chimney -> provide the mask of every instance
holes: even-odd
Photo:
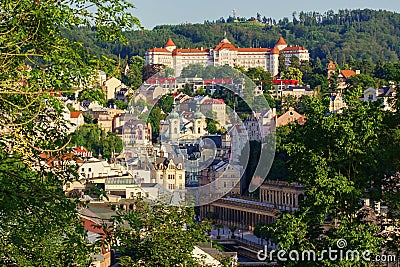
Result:
[[[356,75],[360,74],[360,70],[355,70]]]

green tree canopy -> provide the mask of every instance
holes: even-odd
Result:
[[[115,134],[111,132],[106,133],[96,124],[85,124],[77,129],[72,135],[71,143],[76,146],[82,146],[89,150],[93,152],[94,156],[98,156],[101,154],[103,158],[110,159],[113,153],[121,153],[123,146],[121,138]]]
[[[303,74],[299,69],[291,67],[289,67],[284,71],[282,72],[281,77],[283,79],[298,80],[300,85],[301,83],[302,85],[302,78]]]
[[[77,213],[78,199],[67,198],[63,190],[64,186],[78,178],[75,165],[66,164],[64,155],[69,155],[67,129],[66,123],[63,119],[64,103],[54,97],[62,93],[75,92],[79,88],[86,88],[92,85],[93,78],[102,62],[88,53],[80,43],[62,37],[61,29],[86,25],[95,27],[101,40],[115,40],[123,37],[121,29],[131,30],[139,21],[124,11],[134,6],[128,2],[111,0],[101,1],[41,1],[21,0],[21,1],[0,1],[1,24],[0,29],[0,67],[0,104],[2,116],[0,116],[0,202],[0,266],[89,266],[92,247],[87,242],[87,234]]]
[[[172,110],[173,108],[174,100],[173,96],[169,95],[164,95],[158,100],[157,104],[165,114],[169,114]]]
[[[290,176],[305,185],[305,198],[301,202],[299,210],[290,214],[282,213],[274,226],[269,228],[273,233],[273,239],[285,250],[302,250],[334,247],[337,239],[344,239],[348,241],[346,249],[362,251],[368,250],[377,255],[384,244],[379,236],[380,229],[377,221],[365,216],[359,204],[362,198],[368,198],[372,201],[380,201],[382,192],[379,192],[385,176],[393,171],[392,159],[397,157],[387,144],[387,140],[398,140],[398,135],[392,135],[388,129],[392,126],[388,122],[393,120],[393,115],[382,111],[377,103],[367,103],[354,100],[351,104],[351,108],[347,109],[341,114],[333,114],[326,116],[326,108],[321,99],[314,99],[310,98],[308,102],[307,114],[307,121],[303,126],[297,125],[292,125],[291,130],[283,140],[283,143],[277,141],[277,149],[287,151]],[[314,266],[338,266],[335,262],[324,261],[322,262],[313,262]],[[366,266],[367,262],[349,261],[342,266]],[[289,262],[287,266],[303,266],[301,262]]]
[[[114,240],[113,244],[121,244],[115,248],[121,253],[120,262],[120,266],[140,266],[143,264],[150,267],[175,266],[200,266],[196,259],[192,258],[192,253],[194,246],[201,242],[206,240],[205,232],[209,229],[209,225],[206,221],[199,223],[193,220],[194,216],[194,208],[186,207],[167,206],[163,204],[153,204],[139,201],[135,203],[136,208],[130,211],[126,211],[119,212],[115,218],[115,223],[118,227],[111,238]]]
[[[106,104],[104,91],[99,87],[100,88],[90,88],[88,87],[79,92],[78,97],[78,101],[82,102],[84,101],[88,101],[92,102],[97,101],[99,105],[105,106],[104,105]]]

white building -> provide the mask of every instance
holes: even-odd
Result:
[[[97,178],[104,179],[110,177],[126,175],[127,171],[122,168],[121,166],[117,166],[113,164],[109,164],[106,160],[102,160],[95,158],[91,158],[86,161],[79,167],[79,171],[81,178],[92,179],[99,179]]]
[[[390,86],[386,86],[388,87],[378,88],[367,88],[363,93],[362,99],[365,101],[374,102],[381,99],[383,101],[382,105],[385,111],[388,110],[394,111],[393,103],[389,100],[394,98],[396,93],[394,88]]]
[[[68,128],[69,126],[69,132],[74,132],[81,126],[85,123],[84,120],[84,118],[82,112],[78,111],[69,111],[64,114],[64,118],[68,121],[69,121]]]
[[[171,192],[175,190],[185,190],[185,170],[183,166],[183,160],[180,158],[174,158],[168,159],[164,157],[157,157],[155,163],[154,170],[151,170],[151,181],[163,186],[166,189]]]
[[[276,116],[276,112],[275,107],[274,109],[262,110],[262,111],[258,113],[254,113],[250,116],[244,121],[244,125],[247,131],[249,141],[260,141],[264,138],[271,132],[271,128],[275,127],[273,118]]]
[[[332,113],[342,113],[344,108],[347,108],[347,105],[341,95],[341,94],[338,93],[338,94],[335,93],[331,95],[330,100],[329,111]]]
[[[199,48],[190,48],[186,49],[178,48],[170,37],[163,48],[153,48],[148,50],[145,54],[145,59],[147,64],[163,64],[174,69],[178,77],[184,67],[192,64],[197,64],[219,66],[228,65],[232,67],[237,66],[241,66],[247,68],[261,67],[269,72],[274,76],[278,74],[279,58],[279,54],[284,53],[286,64],[290,65],[290,59],[293,55],[299,58],[300,61],[309,61],[309,53],[306,48],[299,46],[289,46],[281,35],[274,48],[245,48],[235,47],[229,40],[225,38],[214,48],[209,49]]]

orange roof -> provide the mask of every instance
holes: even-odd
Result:
[[[174,42],[172,40],[170,36],[166,44],[165,43],[165,47],[174,46],[176,46]]]
[[[331,60],[328,65],[328,70],[336,70],[336,66],[335,65]]]
[[[276,45],[287,45],[286,41],[283,39],[282,35],[280,35],[278,42],[277,41]]]
[[[164,48],[151,48],[153,49],[149,49],[148,52],[160,52],[171,53],[171,52]]]
[[[294,51],[303,50],[307,50],[303,47],[299,46],[289,46],[285,48],[282,50],[287,51]]]
[[[271,54],[279,54],[280,52],[278,48],[276,47],[275,47],[271,50]]]
[[[233,50],[237,50],[236,47],[229,42],[224,42],[224,40],[221,42],[216,46],[214,50],[217,51],[224,49]]]
[[[70,114],[70,118],[78,118],[81,114],[81,112],[79,111],[71,111]]]
[[[80,163],[84,162],[83,161],[82,159],[74,155],[74,153],[66,153],[59,155],[53,155],[42,153],[41,152],[40,157],[41,159],[46,162],[47,165],[51,167],[58,167],[69,161],[75,160],[75,162]],[[54,163],[57,162],[56,164]]]
[[[357,74],[356,73],[354,70],[342,70],[341,73],[343,76],[343,77],[347,79],[348,78]]]

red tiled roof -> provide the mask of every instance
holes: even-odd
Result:
[[[205,100],[202,104],[202,105],[215,104],[225,104],[225,103],[223,99],[209,99]]]
[[[153,49],[149,49],[148,52],[160,52],[171,53],[171,52],[164,48],[151,48]]]
[[[79,111],[71,111],[70,114],[70,118],[78,118],[82,113]]]
[[[77,148],[73,148],[74,152],[79,153],[84,153],[89,152],[85,149],[80,147],[75,147]]]
[[[336,70],[336,66],[335,65],[331,60],[328,65],[328,70]]]
[[[282,50],[287,51],[294,51],[303,50],[307,50],[303,47],[299,46],[289,46],[285,48]]]
[[[270,53],[273,54],[279,54],[280,52],[278,48],[274,47],[271,51]]]
[[[352,76],[356,75],[356,72],[353,70],[342,70],[341,73],[346,79]]]
[[[283,39],[282,35],[280,35],[279,39],[276,44],[277,45],[287,45],[286,41]]]
[[[223,40],[216,46],[214,50],[217,51],[224,49],[233,50],[237,50],[237,48],[226,39]]]
[[[74,153],[66,153],[61,155],[53,156],[49,154],[41,153],[40,156],[40,158],[44,160],[48,166],[53,167],[57,167],[61,166],[62,163],[74,160],[78,163],[82,163],[84,161],[80,158],[75,156]],[[58,162],[55,166],[54,162]]]
[[[165,43],[165,47],[174,46],[176,46],[174,42],[173,42],[171,37],[170,36],[166,44]]]

